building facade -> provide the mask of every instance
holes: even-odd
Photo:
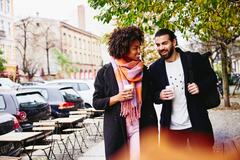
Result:
[[[96,76],[96,72],[102,65],[101,51],[100,44],[100,38],[97,36],[93,34],[72,26],[64,22],[60,22],[61,44],[61,46],[62,52],[67,54],[71,60],[75,68],[79,68],[79,71],[71,75],[73,78],[82,79],[92,79]]]
[[[92,79],[96,76],[96,71],[102,66],[102,62],[100,45],[100,38],[94,34],[90,33],[64,22],[51,19],[42,18],[36,17],[30,17],[31,24],[28,30],[34,32],[34,37],[30,38],[36,41],[32,42],[29,42],[28,51],[28,55],[30,59],[35,59],[35,64],[38,64],[38,75],[40,75],[44,72],[45,75],[48,75],[50,69],[50,74],[58,77],[56,78],[64,78],[87,79]],[[74,68],[71,73],[65,73],[62,66],[58,62],[54,53],[56,48],[57,49],[67,56],[71,63],[72,68]],[[20,37],[22,31],[15,27],[16,37]],[[15,26],[20,25],[21,21],[15,22]],[[49,61],[47,61],[47,47],[48,49]]]
[[[0,0],[0,48],[3,53],[3,57],[7,62],[6,67],[6,71],[8,75],[10,75],[15,76],[17,63],[16,62],[15,46],[13,28],[14,19],[13,10],[13,0]]]

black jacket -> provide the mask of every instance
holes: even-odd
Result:
[[[95,91],[93,97],[93,105],[95,109],[105,109],[104,118],[104,132],[105,152],[107,159],[116,152],[120,149],[127,143],[127,139],[126,128],[125,118],[120,116],[120,107],[121,109],[120,102],[110,107],[108,106],[110,97],[115,95],[119,93],[119,90],[112,65],[110,63],[103,66],[98,72],[94,83]],[[147,69],[145,66],[143,71],[142,88],[142,103],[140,123],[140,132],[143,128],[154,127],[155,129],[156,143],[157,141],[157,118],[156,113],[153,106],[152,98],[150,94],[149,78]]]
[[[213,137],[213,133],[212,126],[209,119],[207,110],[201,105],[202,99],[201,95],[205,93],[211,85],[216,85],[216,77],[208,61],[202,57],[199,53],[186,53],[181,50],[177,48],[177,52],[181,53],[180,54],[180,58],[182,63],[184,73],[185,89],[185,94],[187,102],[187,107],[193,131],[204,134],[207,134],[210,138],[212,146],[214,141]],[[154,87],[153,90],[153,98],[155,103],[159,104],[163,104],[162,109],[160,122],[161,130],[167,130],[170,128],[172,108],[172,100],[167,101],[163,101],[159,98],[161,90],[165,89],[165,88],[169,83],[167,76],[165,63],[164,59],[160,58],[149,67],[150,78]],[[187,90],[187,85],[189,82],[189,76],[188,69],[187,58],[186,54],[191,54],[192,58],[192,68],[194,75],[194,82],[199,86],[200,93],[196,95],[191,95]]]

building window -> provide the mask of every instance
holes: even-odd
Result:
[[[63,33],[63,44],[66,45],[67,41],[66,37],[66,33]]]
[[[94,53],[96,50],[96,43],[94,41],[93,48]]]
[[[77,39],[75,35],[74,37],[74,41],[73,44],[74,42],[74,47],[77,48]]]
[[[4,20],[0,20],[0,30],[3,30],[4,32]]]
[[[8,33],[6,34],[11,35],[11,24],[12,23],[8,22],[8,26],[7,27]]]
[[[91,49],[91,45],[89,40],[88,42],[89,52]]]
[[[71,51],[68,51],[67,55],[69,58],[72,63],[73,57],[73,55]]]
[[[93,79],[93,74],[91,70],[89,70],[88,80],[89,79]]]
[[[0,0],[0,12],[3,12],[3,0]]]
[[[78,53],[76,51],[74,57],[74,62],[78,62]]]
[[[85,51],[86,47],[86,42],[87,41],[83,40],[83,48]]]
[[[81,50],[82,46],[82,42],[80,37],[79,39],[79,47]]]
[[[72,46],[71,42],[72,43],[71,35],[68,35],[68,46],[72,47],[70,46]]]
[[[84,73],[82,69],[80,69],[80,79],[84,79]]]
[[[6,0],[6,14],[10,13],[10,0]]]
[[[88,79],[88,72],[89,71],[85,70],[84,75],[84,79]]]

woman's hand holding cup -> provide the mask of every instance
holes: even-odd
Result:
[[[121,101],[124,101],[129,100],[133,98],[133,85],[129,84],[130,85],[124,85],[124,88],[122,92],[120,92],[121,96]]]

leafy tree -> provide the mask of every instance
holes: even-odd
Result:
[[[186,39],[193,36],[204,42],[211,43],[219,52],[221,56],[222,66],[222,70],[224,94],[224,104],[226,107],[230,107],[229,94],[229,85],[227,79],[227,69],[228,63],[227,59],[229,55],[229,46],[240,36],[240,2],[236,0],[195,0],[191,1],[183,0],[176,1],[156,0],[87,0],[92,8],[100,10],[100,14],[96,18],[104,23],[108,23],[113,20],[118,26],[139,25],[146,33],[153,34],[157,28],[168,28],[174,30],[178,30],[185,35]]]
[[[149,39],[147,40],[142,44],[141,49],[141,57],[145,65],[148,66],[155,60],[159,58],[159,54],[157,53],[153,42],[149,40],[150,38],[148,35],[144,37],[147,39]]]
[[[70,73],[71,73],[77,70],[76,67],[73,67],[72,64],[71,60],[69,58],[66,54],[55,48],[54,51],[58,64],[60,65],[64,74],[66,73],[69,77]]]
[[[0,51],[0,72],[4,71],[5,69],[4,63],[5,64],[8,62],[1,56],[3,55],[3,51],[1,49]]]

